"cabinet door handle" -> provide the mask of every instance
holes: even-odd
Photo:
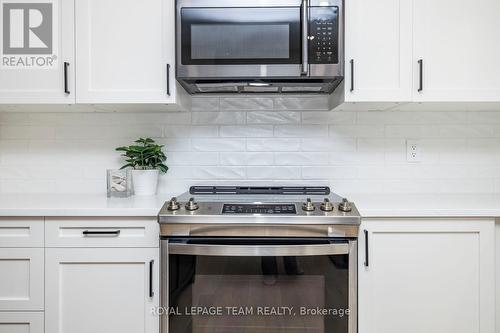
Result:
[[[350,61],[351,78],[351,83],[350,92],[353,92],[354,90],[354,61],[352,58]]]
[[[166,81],[167,87],[166,85],[167,90],[167,94],[168,96],[172,95],[170,93],[170,64],[167,64],[166,67]]]
[[[121,232],[120,230],[106,231],[95,231],[85,230],[81,233],[85,236],[98,235],[106,235],[119,236],[120,232]]]
[[[421,60],[418,60],[419,68],[419,85],[418,92],[422,92],[423,90],[423,59],[419,59]]]
[[[69,62],[64,62],[64,93],[68,95],[70,94],[68,80],[68,74]]]
[[[364,231],[365,245],[365,259],[364,266],[367,267],[369,266],[369,245],[368,234],[368,230],[365,229]]]
[[[154,297],[153,284],[153,270],[154,260],[151,260],[149,263],[149,297],[152,298]]]

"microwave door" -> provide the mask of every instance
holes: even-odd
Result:
[[[276,7],[178,7],[177,44],[178,76],[186,78],[195,77],[202,77],[207,78],[214,77],[241,78],[250,77],[254,78],[263,77],[300,77],[303,72],[303,38],[302,19],[303,11],[300,2],[296,6]]]

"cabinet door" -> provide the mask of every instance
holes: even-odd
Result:
[[[0,311],[27,310],[43,310],[44,304],[44,249],[40,248],[0,248]]]
[[[77,66],[77,103],[174,103],[175,89],[174,34],[175,30],[174,1],[160,0],[76,0],[76,52],[78,61]]]
[[[414,96],[416,101],[500,101],[500,95],[500,46],[498,39],[498,19],[500,15],[500,0],[479,0],[471,2],[464,0],[417,0],[415,4],[414,29],[414,69],[415,81]],[[422,91],[418,92],[420,77],[418,60],[422,59],[423,72]]]
[[[412,41],[411,30],[412,0],[383,0],[379,1],[367,0],[351,0],[345,2],[346,14],[346,46],[345,83],[346,87],[345,100],[350,102],[377,101],[410,101],[412,96],[412,77],[411,73],[412,67]]]
[[[46,275],[45,332],[58,333],[157,333],[159,328],[159,318],[151,313],[152,307],[158,306],[159,272],[158,249],[60,249],[48,248],[46,252]],[[153,296],[150,295],[150,267],[152,261],[152,286]]]
[[[58,0],[28,1],[14,0],[0,1],[0,17],[4,18],[0,27],[3,31],[0,35],[0,52],[1,56],[0,69],[0,103],[6,104],[57,103],[71,104],[75,102],[74,79],[74,1]]]
[[[44,320],[44,312],[0,312],[0,333],[44,333],[44,328],[43,324]]]
[[[365,252],[366,237],[363,231],[360,236],[359,279],[359,333],[440,333],[444,332],[465,333],[494,333],[494,221],[409,220],[399,221],[365,220],[361,228],[362,231],[367,230],[369,252]],[[368,265],[366,265],[366,253],[368,253]]]

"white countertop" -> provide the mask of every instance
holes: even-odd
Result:
[[[170,195],[147,196],[135,196],[128,198],[108,198],[104,195],[76,194],[2,194],[0,197],[0,216],[156,216],[164,202],[170,198]]]
[[[352,194],[347,197],[356,204],[360,212],[363,217],[500,217],[500,195],[486,194],[398,194],[384,195],[362,194]]]
[[[150,197],[108,198],[104,195],[92,195],[76,194],[72,195],[34,194],[25,195],[21,194],[5,194],[0,196],[0,216],[152,216],[156,216],[164,202],[172,196],[167,194]],[[355,202],[363,217],[500,217],[500,195],[482,194],[453,195],[441,194],[431,194],[427,195],[417,194],[376,195],[372,194],[349,194],[348,198]]]

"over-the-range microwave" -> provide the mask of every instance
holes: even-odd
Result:
[[[190,94],[203,93],[330,93],[339,85],[343,78],[343,0],[176,0],[176,73],[178,81]]]

